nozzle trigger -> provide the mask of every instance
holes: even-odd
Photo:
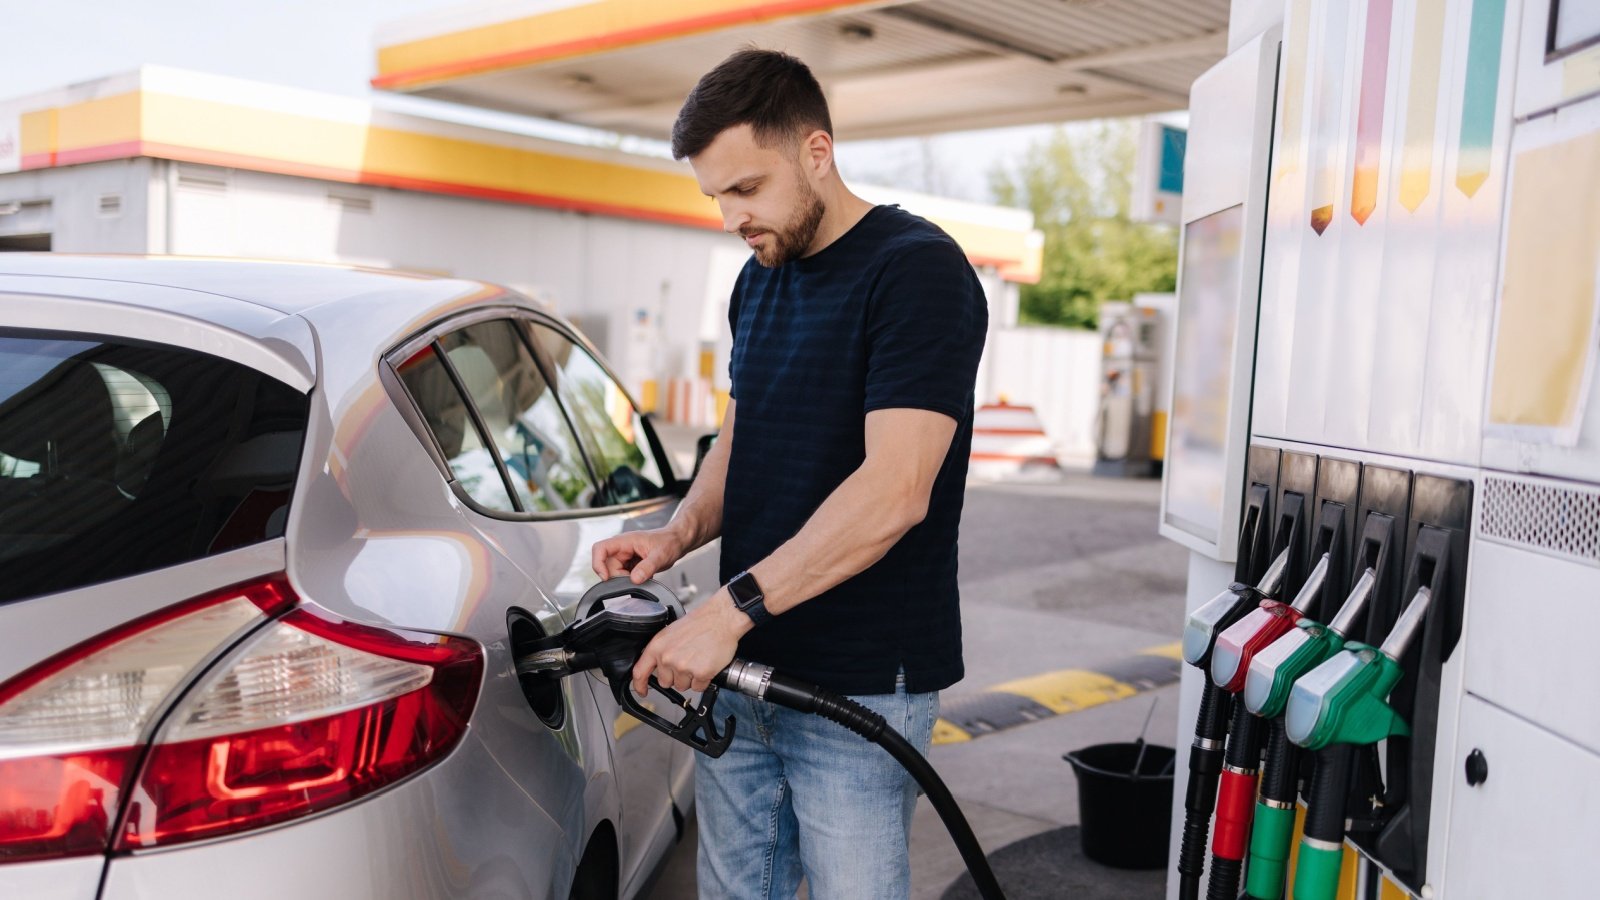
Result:
[[[721,757],[730,744],[736,728],[736,719],[731,716],[725,718],[723,730],[719,731],[714,714],[714,706],[719,691],[715,684],[708,685],[701,695],[701,702],[697,705],[674,689],[662,686],[652,675],[648,687],[684,710],[684,716],[675,724],[644,706],[632,692],[627,678],[611,678],[610,682],[615,699],[630,714],[673,739],[713,758]]]

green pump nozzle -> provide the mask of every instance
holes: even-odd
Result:
[[[1392,736],[1409,734],[1409,728],[1387,703],[1388,694],[1403,675],[1398,660],[1421,627],[1432,599],[1431,587],[1420,586],[1379,648],[1353,641],[1295,683],[1286,707],[1286,730],[1291,742],[1314,751],[1335,743],[1368,745]]]
[[[1282,714],[1292,687],[1298,679],[1343,649],[1349,629],[1364,610],[1378,583],[1378,572],[1369,566],[1362,574],[1348,595],[1332,622],[1327,625],[1304,619],[1297,626],[1260,652],[1251,660],[1242,695],[1245,705],[1252,713],[1269,718]]]

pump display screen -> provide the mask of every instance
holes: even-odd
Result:
[[[1230,404],[1233,393],[1232,372],[1235,352],[1234,339],[1239,311],[1240,257],[1242,246],[1243,206],[1238,204],[1187,224],[1184,230],[1168,460],[1167,458],[1165,523],[1213,544],[1218,541],[1222,515]]]

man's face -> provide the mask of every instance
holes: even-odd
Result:
[[[717,200],[727,232],[739,234],[753,251],[759,265],[777,267],[805,255],[814,239],[826,207],[801,165],[800,148],[785,141],[770,148],[759,145],[749,125],[740,125],[723,131],[700,153],[689,160],[703,193]]]

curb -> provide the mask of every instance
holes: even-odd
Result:
[[[962,743],[1010,728],[1128,698],[1179,681],[1181,670],[1180,644],[1175,642],[1146,649],[1093,671],[1082,669],[1063,669],[1002,683],[977,693],[941,698],[940,716],[935,723],[932,738],[933,745]]]

